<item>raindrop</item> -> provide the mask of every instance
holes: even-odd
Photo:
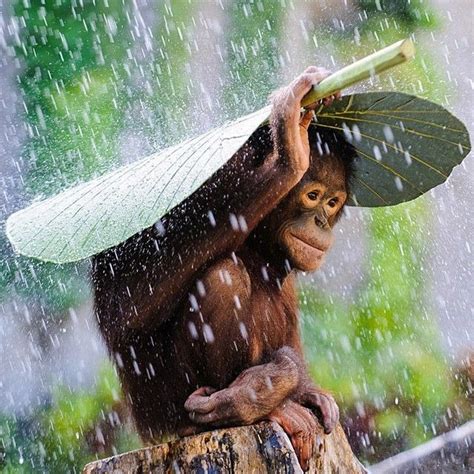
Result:
[[[191,321],[189,321],[188,324],[188,329],[192,338],[195,340],[199,339],[198,338],[198,332],[195,323]]]
[[[352,128],[352,132],[354,139],[358,142],[360,142],[362,138],[360,130],[358,126],[359,125],[354,124]]]
[[[345,122],[342,124],[343,132],[344,136],[347,142],[352,143],[353,137],[350,129]]]
[[[356,401],[355,407],[358,415],[362,417],[364,417],[366,414],[364,405],[362,402],[358,401],[357,403]]]
[[[403,191],[403,184],[400,178],[401,177],[396,176],[394,179],[394,181],[398,191]]]
[[[240,229],[243,233],[246,233],[248,231],[248,227],[244,216],[243,215],[239,215],[238,217],[238,221]]]
[[[234,302],[236,309],[240,310],[242,308],[240,300],[241,299],[237,296],[239,295],[234,295],[233,300],[234,298]]]
[[[239,322],[239,329],[242,336],[247,342],[248,339],[248,333],[245,324],[243,322]]]
[[[404,157],[407,164],[408,165],[410,166],[412,163],[412,159],[409,152],[405,150],[404,153]]]
[[[215,337],[211,327],[207,324],[204,324],[203,327],[203,334],[205,342],[208,343],[212,344],[215,340]]]
[[[216,221],[213,212],[210,210],[209,210],[207,215],[210,223],[212,227],[215,227],[216,225]]]
[[[163,224],[161,220],[158,220],[155,224],[154,226],[159,235],[161,236],[165,234],[165,229]]]
[[[257,402],[258,398],[255,390],[251,388],[249,390],[248,388],[248,393],[249,397],[253,402]]]
[[[344,352],[349,353],[351,352],[351,346],[350,341],[347,335],[343,335],[340,340],[341,346],[344,351]]]
[[[219,270],[219,275],[221,282],[226,284],[227,286],[231,286],[232,284],[232,279],[230,274],[229,271],[225,270]]]
[[[319,140],[316,144],[318,151],[319,155],[323,156],[322,155],[324,154],[323,151],[320,141],[319,143]]]
[[[204,284],[201,280],[197,280],[196,285],[198,293],[200,297],[204,297],[206,294],[206,290]]]
[[[234,231],[239,231],[240,229],[238,220],[236,215],[232,213],[229,214],[229,219],[231,226]]]
[[[150,362],[149,365],[149,369],[150,373],[152,376],[153,378],[156,374],[154,367]]]
[[[390,126],[386,125],[383,128],[383,132],[386,140],[390,143],[393,143],[394,141],[394,135],[392,130]]]
[[[268,377],[265,377],[265,383],[266,385],[269,390],[273,390],[273,384],[272,380],[270,376],[266,376]]]
[[[375,157],[377,161],[381,161],[382,159],[382,155],[380,150],[378,146],[376,145],[374,145],[373,148],[373,152]]]
[[[191,308],[193,312],[198,312],[199,310],[199,304],[194,294],[189,294],[189,301],[191,305]]]

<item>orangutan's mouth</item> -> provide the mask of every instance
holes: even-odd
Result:
[[[315,254],[316,257],[320,257],[326,253],[327,249],[322,248],[315,245],[311,243],[292,233],[290,233],[291,237],[292,237],[299,242],[305,247],[309,249],[311,253]]]

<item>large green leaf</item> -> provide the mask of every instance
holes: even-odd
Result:
[[[53,197],[37,203],[10,216],[6,225],[7,234],[16,251],[27,256],[57,263],[65,263],[83,259],[122,242],[137,232],[152,225],[161,217],[197,189],[241,147],[252,133],[268,116],[271,109],[267,107],[233,122],[123,167],[88,182],[69,189]]]
[[[252,133],[268,116],[270,109],[266,107],[250,115],[138,161],[13,214],[7,221],[7,234],[16,250],[24,255],[58,263],[80,260],[118,244],[142,229],[150,226],[196,190],[240,148]],[[401,93],[381,92],[348,96],[317,113],[317,125],[343,134],[357,149],[352,199],[350,205],[375,206],[391,205],[412,199],[446,180],[454,166],[460,163],[470,149],[469,136],[463,124],[445,109],[429,101]]]
[[[470,150],[469,135],[464,124],[443,107],[427,100],[401,93],[385,92],[349,95],[317,114],[318,126],[340,132],[357,150],[352,196],[349,204],[369,207],[393,205],[413,199],[445,181],[454,167],[460,163]]]

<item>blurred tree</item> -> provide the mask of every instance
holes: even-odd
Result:
[[[18,29],[14,37],[16,54],[21,66],[18,81],[23,98],[28,136],[20,162],[25,190],[21,201],[44,197],[82,180],[86,180],[110,168],[118,159],[117,139],[122,129],[122,119],[127,97],[125,90],[127,76],[125,60],[130,39],[128,10],[120,0],[113,0],[99,5],[92,1],[81,2],[48,0],[37,4],[20,1],[12,2]],[[5,254],[0,267],[2,296],[26,298],[36,308],[40,319],[62,319],[66,309],[87,300],[90,296],[84,276],[85,264],[56,266],[19,257],[7,259]]]
[[[437,21],[436,17],[426,1],[422,0],[357,0],[358,7],[362,12],[362,21],[367,20],[372,17],[376,16],[378,21],[384,21],[388,28],[396,28],[398,23],[408,28],[413,31],[417,28],[430,28],[437,25]],[[370,27],[370,25],[364,24],[364,27]]]
[[[270,0],[253,1],[237,0],[226,5],[226,12],[228,20],[228,32],[225,38],[225,53],[224,60],[226,67],[225,87],[223,91],[223,100],[225,113],[228,118],[235,118],[253,111],[265,105],[269,95],[279,84],[279,75],[283,52],[281,47],[283,38],[282,36],[286,9],[283,2],[277,2]]]
[[[150,25],[153,32],[153,41],[151,49],[149,66],[144,73],[145,79],[145,93],[135,97],[136,101],[143,101],[152,112],[139,125],[143,132],[155,141],[155,149],[172,145],[192,134],[196,125],[187,112],[193,97],[197,95],[191,69],[191,62],[194,48],[193,37],[196,27],[196,21],[195,16],[198,4],[184,0],[177,0],[172,2],[163,1],[153,4],[153,20]]]
[[[131,40],[129,28],[129,9],[119,0],[98,3],[90,0],[83,2],[47,0],[38,5],[17,1],[14,5],[19,27],[16,43],[16,53],[24,66],[18,78],[23,96],[29,137],[24,155],[26,172],[25,185],[31,197],[46,196],[81,180],[86,180],[107,169],[117,161],[117,139],[122,129],[121,117],[126,103],[125,87],[127,78],[126,63],[128,45]]]
[[[128,427],[126,415],[120,402],[120,386],[115,372],[108,364],[98,373],[96,385],[87,391],[72,392],[66,387],[57,387],[50,406],[40,408],[28,419],[11,416],[0,416],[0,468],[4,472],[18,473],[43,472],[55,473],[78,472],[90,460],[108,456],[123,451],[139,447],[140,443],[136,434],[132,434]]]

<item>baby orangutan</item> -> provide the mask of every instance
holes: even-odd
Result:
[[[328,75],[327,71],[312,67],[274,95],[271,126],[258,129],[245,145],[201,188],[169,213],[156,225],[134,236],[122,244],[95,257],[93,268],[97,319],[111,354],[115,358],[124,390],[141,436],[147,442],[159,442],[162,434],[186,435],[222,426],[251,424],[260,420],[275,420],[288,433],[304,470],[311,456],[318,417],[326,433],[330,433],[338,421],[338,408],[332,396],[316,386],[307,373],[300,342],[295,277],[297,271],[313,271],[319,268],[333,241],[332,229],[340,216],[347,197],[353,151],[339,136],[311,125],[314,113],[310,110],[301,115],[301,100],[311,87]]]

